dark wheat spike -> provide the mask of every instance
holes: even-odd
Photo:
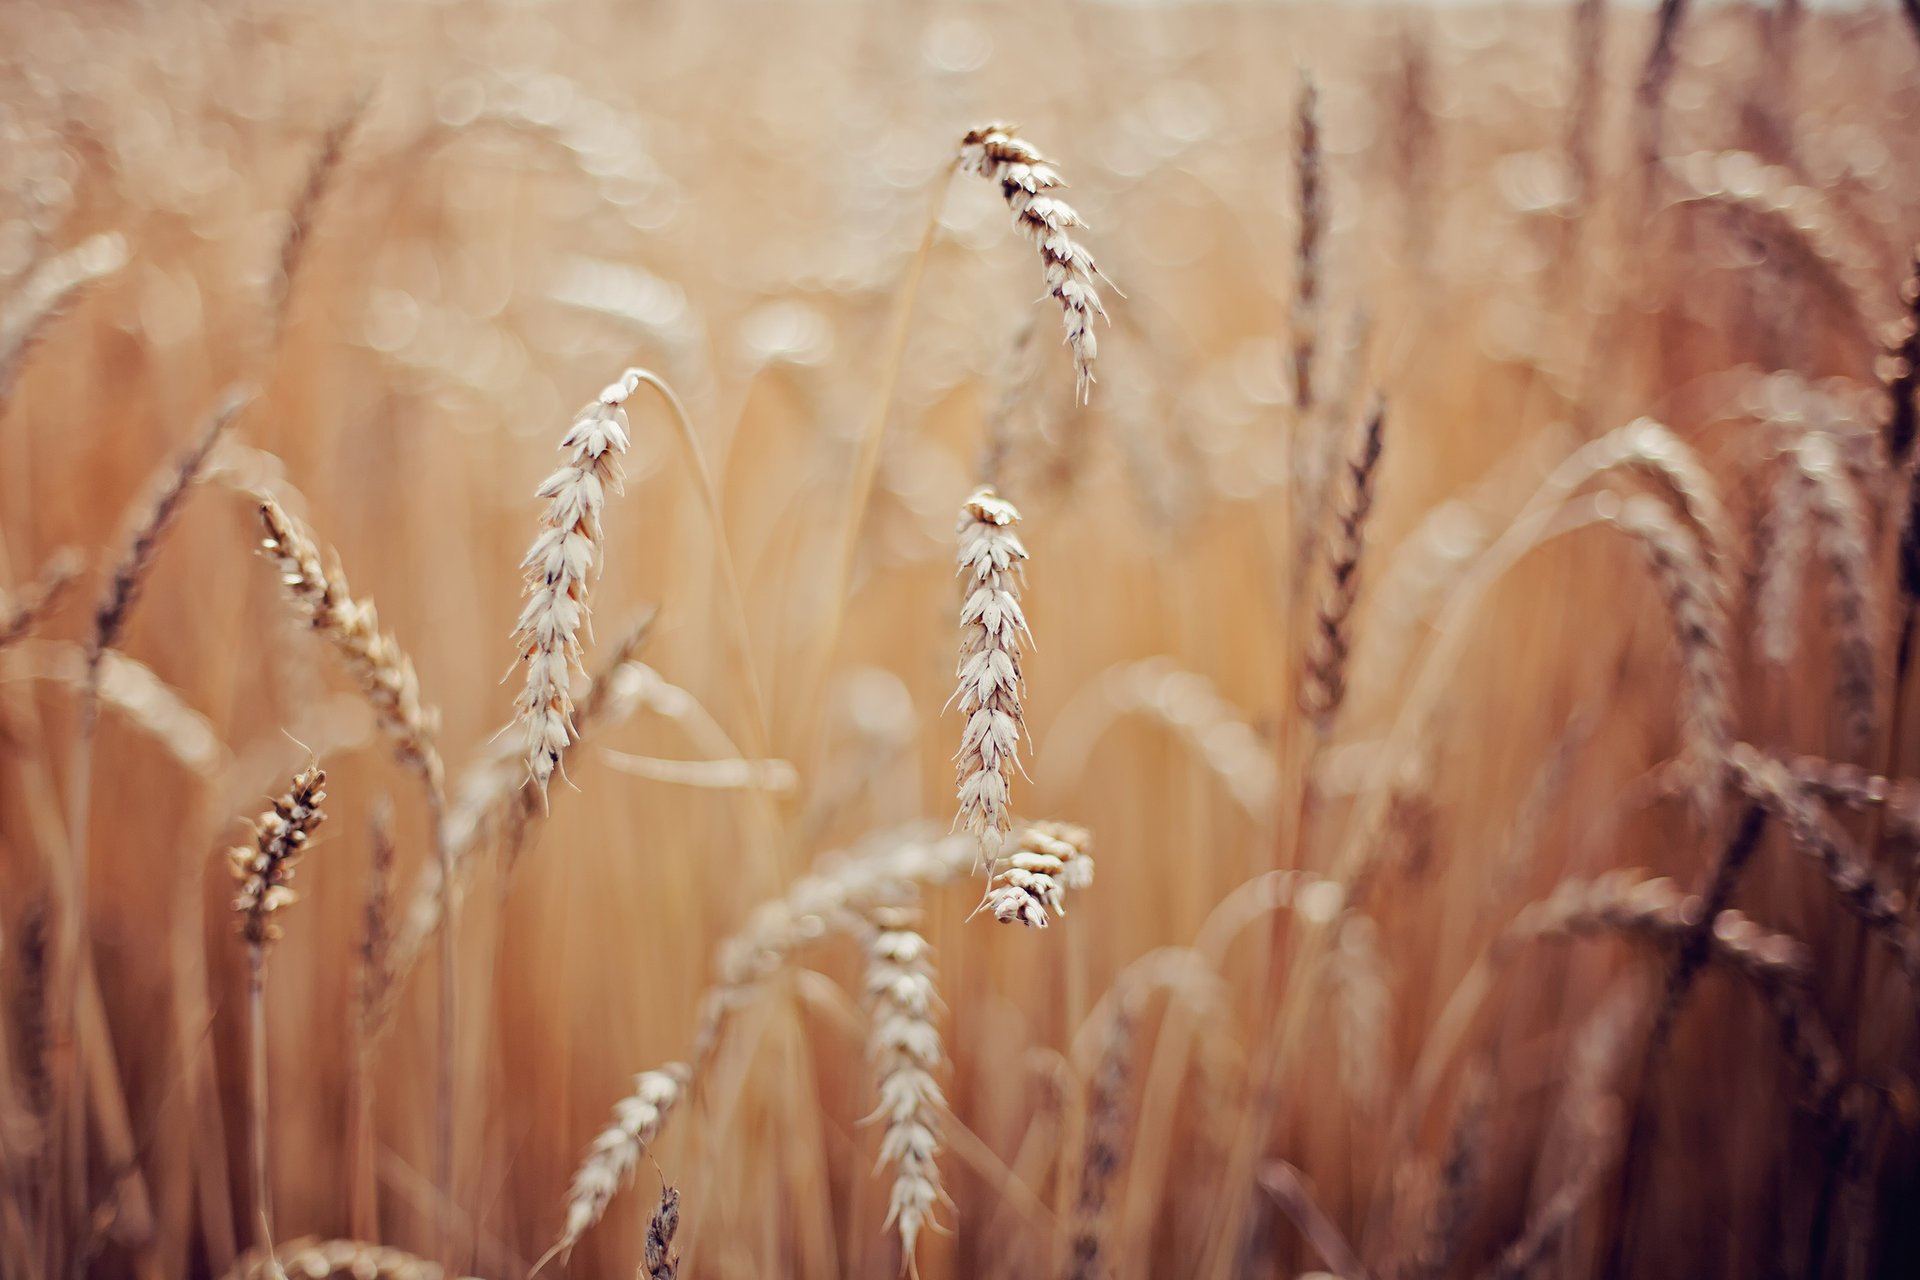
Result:
[[[1302,708],[1325,734],[1344,697],[1351,617],[1359,593],[1359,570],[1383,442],[1385,403],[1376,401],[1347,461],[1333,519],[1323,544],[1324,583],[1308,640],[1300,698]]]

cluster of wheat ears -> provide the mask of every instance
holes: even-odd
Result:
[[[1892,1273],[1920,1242],[1906,1215],[1920,1170],[1920,783],[1911,779],[1914,623],[1920,597],[1920,252],[1886,271],[1886,185],[1868,161],[1806,178],[1789,105],[1747,100],[1751,148],[1682,152],[1685,3],[1651,14],[1622,148],[1605,145],[1602,0],[1579,0],[1563,139],[1497,168],[1510,215],[1492,257],[1545,255],[1503,349],[1522,406],[1561,400],[1575,426],[1490,442],[1487,478],[1413,522],[1422,469],[1452,475],[1434,428],[1457,384],[1404,352],[1332,247],[1385,215],[1341,215],[1342,193],[1393,193],[1410,296],[1454,297],[1483,267],[1470,230],[1441,218],[1431,52],[1408,34],[1374,106],[1365,185],[1337,96],[1301,71],[1285,117],[1284,224],[1235,210],[1224,225],[1284,241],[1273,345],[1208,362],[1180,350],[1197,322],[1156,295],[1156,245],[1119,223],[1089,232],[1055,164],[1012,123],[965,131],[915,192],[923,217],[872,285],[862,409],[835,431],[829,500],[775,452],[745,481],[734,439],[781,414],[843,416],[794,380],[718,385],[670,285],[602,262],[591,310],[626,313],[663,361],[626,370],[549,434],[560,462],[517,509],[521,611],[479,634],[434,639],[460,670],[409,656],[419,602],[392,628],[305,514],[329,463],[273,426],[301,396],[334,394],[310,370],[328,224],[382,165],[427,170],[464,129],[559,151],[603,193],[640,180],[595,149],[616,112],[569,122],[573,90],[441,96],[437,122],[401,142],[375,128],[387,90],[358,93],[320,132],[243,329],[245,379],[194,406],[199,422],[96,554],[57,550],[0,593],[0,912],[9,1010],[0,1025],[0,1272],[10,1276],[594,1274],[928,1274],[1449,1276]],[[142,264],[140,240],[104,230],[56,248],[35,205],[30,253],[0,278],[0,414],[45,421],[76,362],[61,338]],[[1038,317],[983,342],[1001,365],[951,406],[916,338],[973,322],[945,261],[968,180],[979,179],[1040,259]],[[141,658],[136,624],[200,489],[239,495],[176,592],[200,695]],[[380,544],[353,533],[384,581],[408,558],[454,577],[509,578],[476,544],[444,566],[406,531],[465,520],[464,471],[410,456],[415,520]],[[938,735],[953,757],[952,802],[923,813],[915,694],[921,606],[938,590],[956,659]],[[925,540],[925,480],[902,451],[944,429],[978,460],[944,472],[945,571],[874,550],[886,530]],[[624,630],[598,605],[611,586],[704,544],[707,559]],[[1650,263],[1696,257],[1748,328],[1693,324]],[[695,806],[669,825],[568,813],[613,788],[601,765]],[[1754,63],[1780,84],[1815,74],[1792,15],[1770,20]],[[530,1103],[578,1060],[635,1074],[624,1092]],[[672,721],[699,758],[615,751],[603,740],[647,721]],[[510,903],[582,859],[574,922]],[[186,856],[160,900],[139,903],[122,877],[162,844]],[[1507,743],[1515,690],[1554,711],[1544,743]],[[199,578],[271,582],[282,628]],[[1266,280],[1235,244],[1209,308]],[[755,330],[804,351],[810,319],[768,309]],[[1732,370],[1660,380],[1673,351],[1710,351]],[[685,688],[640,654],[691,635]],[[1157,227],[1208,198],[1143,187]],[[616,1247],[610,1211],[638,1183],[635,1248]],[[195,708],[236,646],[224,720]],[[1742,432],[1715,453],[1677,423],[1738,421]],[[249,701],[272,725],[251,752],[228,736]],[[683,1047],[651,1063],[603,1060],[632,1038]],[[401,805],[358,749],[371,738],[390,747]],[[1103,275],[1087,246],[1109,238],[1142,267]],[[309,663],[327,652],[358,708],[326,695]],[[132,779],[166,768],[195,781],[186,801]],[[969,32],[934,26],[927,56],[964,56]],[[481,673],[451,733],[435,701]],[[1126,456],[1122,482],[1087,477],[1097,447]],[[0,522],[14,539],[61,526],[20,512]],[[380,338],[415,373],[450,361]],[[6,434],[0,464],[27,474],[25,435]],[[531,1138],[491,1112],[565,1120]],[[1090,505],[1122,513],[1090,534],[1068,527]],[[569,1014],[564,1053],[527,1032]],[[226,921],[201,920],[219,863]],[[1585,961],[1549,943],[1626,942]],[[149,263],[145,304],[178,284]],[[790,511],[743,511],[743,486]]]

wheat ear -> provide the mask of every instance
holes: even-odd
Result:
[[[1322,154],[1318,116],[1318,92],[1311,77],[1302,72],[1296,117],[1295,173],[1298,193],[1299,225],[1295,249],[1295,275],[1290,320],[1297,428],[1302,427],[1315,402],[1314,366],[1318,333],[1322,243],[1326,219],[1322,181]]]
[[[576,1172],[566,1197],[566,1221],[560,1238],[532,1268],[537,1273],[552,1257],[568,1253],[590,1227],[599,1221],[614,1196],[631,1181],[641,1155],[650,1149],[671,1112],[683,1101],[692,1081],[691,1067],[675,1063],[634,1076],[634,1092],[614,1104],[612,1121],[599,1133]]]
[[[325,130],[309,164],[301,188],[289,210],[278,258],[278,270],[270,285],[268,304],[274,345],[285,328],[297,276],[304,261],[321,206],[338,173],[349,141],[372,99],[369,91],[356,94],[337,114]]]
[[[1612,516],[1611,523],[1638,541],[1668,608],[1679,654],[1684,692],[1682,718],[1694,781],[1694,802],[1701,815],[1711,814],[1718,805],[1722,766],[1733,739],[1726,613],[1699,538],[1671,514],[1664,503],[1642,494],[1629,498]]]
[[[983,863],[990,873],[999,858],[1012,822],[1010,804],[1011,780],[1020,767],[1017,750],[1024,727],[1021,642],[1032,642],[1019,598],[1027,552],[1013,529],[1021,517],[1014,506],[983,487],[963,504],[958,530],[963,599],[960,617],[961,643],[954,700],[966,722],[955,764],[960,823],[976,837]]]
[[[1352,445],[1330,526],[1326,532],[1322,552],[1324,581],[1306,647],[1299,698],[1301,705],[1324,737],[1345,695],[1347,660],[1350,647],[1351,616],[1358,597],[1360,567],[1382,449],[1385,418],[1384,402],[1376,401]]]
[[[927,940],[894,912],[881,911],[866,943],[865,990],[873,1012],[869,1049],[876,1071],[879,1104],[874,1117],[886,1122],[878,1159],[881,1167],[891,1166],[894,1172],[885,1227],[897,1229],[904,1269],[917,1276],[916,1245],[918,1236],[945,1198],[937,1158],[941,1145],[941,1112],[946,1105],[935,1075],[947,1064],[935,1016],[938,998]]]
[[[1086,1110],[1086,1123],[1065,1273],[1069,1280],[1101,1280],[1111,1272],[1106,1256],[1108,1204],[1114,1178],[1122,1168],[1129,1130],[1126,1116],[1130,1069],[1136,1049],[1137,1027],[1127,999],[1123,998],[1112,1009],[1099,1062],[1090,1080]]]
[[[1872,557],[1863,502],[1845,472],[1830,438],[1811,432],[1796,445],[1795,456],[1807,486],[1808,501],[1820,555],[1826,563],[1834,639],[1834,695],[1842,713],[1847,750],[1858,753],[1872,740],[1876,721],[1878,602],[1872,587]]]
[[[1046,928],[1052,916],[1064,917],[1064,892],[1089,887],[1095,870],[1090,853],[1091,836],[1085,829],[1061,823],[1040,823],[1023,829],[1005,866],[992,877],[986,896],[978,910],[989,911],[999,922]]]
[[[263,529],[262,550],[277,568],[285,595],[312,629],[332,646],[374,711],[401,761],[423,779],[432,799],[443,792],[444,768],[435,741],[438,725],[438,712],[422,701],[414,664],[391,633],[381,630],[373,601],[356,599],[335,556],[329,566],[311,533],[269,496],[262,495],[258,507]]]
[[[589,585],[600,559],[604,540],[601,519],[606,493],[621,489],[620,458],[629,446],[630,428],[624,404],[642,383],[637,371],[631,371],[581,410],[560,444],[566,461],[535,492],[547,502],[540,531],[523,561],[528,599],[514,631],[526,669],[526,688],[518,703],[518,718],[525,735],[528,769],[544,796],[550,779],[576,735],[570,680],[582,657],[579,632],[587,620]]]
[[[1784,761],[1800,787],[1821,800],[1863,813],[1882,812],[1886,823],[1885,834],[1893,839],[1910,844],[1920,844],[1920,791],[1910,779],[1892,779],[1871,773],[1859,766],[1810,756],[1797,756]]]
[[[248,952],[249,1083],[248,1108],[254,1213],[258,1216],[263,1244],[271,1240],[271,1209],[268,1161],[268,1091],[265,1016],[266,959],[269,946],[282,935],[276,914],[298,898],[290,882],[314,830],[324,821],[324,770],[312,765],[295,775],[288,790],[254,824],[254,843],[230,849],[228,861],[238,887],[233,905]]]
[[[680,1194],[675,1187],[668,1185],[663,1187],[661,1198],[650,1220],[645,1245],[644,1263],[648,1280],[676,1280],[679,1268],[679,1258],[672,1245],[678,1229],[680,1213]]]
[[[962,170],[998,183],[1020,231],[1033,242],[1042,257],[1047,289],[1061,305],[1065,340],[1071,349],[1076,373],[1076,393],[1084,402],[1090,395],[1098,343],[1092,327],[1094,317],[1107,318],[1095,284],[1104,279],[1090,254],[1071,234],[1073,228],[1085,226],[1074,208],[1048,193],[1065,185],[1057,171],[1030,144],[1015,135],[1015,126],[997,123],[976,128],[963,137],[957,162]]]

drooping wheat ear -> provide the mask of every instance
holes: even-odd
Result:
[[[6,308],[0,310],[0,410],[7,404],[29,355],[50,327],[71,310],[89,288],[123,268],[130,259],[126,241],[117,231],[93,235],[73,248],[44,261],[13,293]]]
[[[1299,698],[1302,709],[1313,719],[1320,733],[1326,735],[1344,697],[1352,611],[1358,599],[1360,567],[1383,443],[1385,405],[1377,399],[1353,444],[1322,549],[1323,584],[1306,647]]]
[[[1790,663],[1797,650],[1805,570],[1810,547],[1811,508],[1808,477],[1797,449],[1785,450],[1776,468],[1771,497],[1759,526],[1757,577],[1754,599],[1759,655],[1776,667]]]
[[[624,404],[642,382],[632,370],[581,410],[560,444],[566,460],[536,491],[547,503],[540,531],[523,561],[528,599],[514,632],[527,668],[527,686],[518,704],[518,718],[525,732],[528,767],[544,798],[550,778],[576,734],[570,688],[572,673],[581,663],[580,629],[587,619],[589,586],[602,552],[603,535],[601,519],[606,493],[621,491],[620,456],[628,449],[630,428]]]
[[[1131,1066],[1136,1049],[1137,1028],[1129,1000],[1123,997],[1112,1008],[1100,1057],[1088,1086],[1086,1122],[1065,1274],[1071,1280],[1102,1280],[1112,1272],[1106,1256],[1108,1203],[1114,1179],[1123,1165],[1129,1133],[1127,1111]]]
[[[946,1102],[935,1077],[947,1064],[934,1014],[938,1001],[928,943],[898,912],[878,912],[866,946],[865,990],[872,1009],[869,1054],[875,1066],[879,1102],[874,1117],[885,1121],[878,1166],[893,1168],[894,1176],[884,1228],[897,1229],[904,1269],[917,1275],[916,1241],[944,1197],[937,1157],[941,1147],[941,1114]]]
[[[1042,823],[1022,829],[1006,865],[994,875],[979,910],[987,910],[1000,922],[1043,928],[1050,924],[1050,915],[1064,918],[1064,892],[1086,888],[1092,883],[1094,866],[1090,853],[1091,836],[1085,829],[1061,823]]]
[[[1876,720],[1877,638],[1880,623],[1878,602],[1873,590],[1873,569],[1864,504],[1847,475],[1829,437],[1809,432],[1795,446],[1794,457],[1807,486],[1807,498],[1822,560],[1826,562],[1829,602],[1834,633],[1834,695],[1842,713],[1846,749],[1858,753],[1871,741]]]
[[[442,1280],[446,1273],[442,1265],[392,1247],[354,1239],[324,1239],[305,1237],[282,1244],[270,1255],[264,1249],[250,1250],[226,1274],[226,1280],[325,1280],[337,1276],[357,1280]]]
[[[957,161],[961,169],[998,183],[1019,229],[1037,248],[1043,260],[1048,291],[1062,306],[1065,341],[1071,347],[1076,373],[1076,393],[1083,401],[1089,398],[1097,349],[1092,319],[1107,317],[1095,283],[1105,279],[1086,248],[1071,237],[1071,229],[1085,225],[1069,204],[1047,193],[1065,185],[1057,171],[1030,144],[1015,135],[1016,126],[995,122],[970,131],[962,140]]]
[[[1787,765],[1744,743],[1735,745],[1729,760],[1732,775],[1741,792],[1781,822],[1801,849],[1816,860],[1843,903],[1898,954],[1910,978],[1920,982],[1920,955],[1903,923],[1904,900],[1899,891],[1885,887],[1872,866]]]
[[[1920,790],[1912,780],[1892,779],[1871,773],[1857,765],[1809,756],[1796,756],[1785,762],[1801,789],[1822,800],[1858,812],[1881,811],[1884,815],[1886,837],[1909,844],[1920,844]]]
[[[1651,480],[1698,537],[1700,552],[1723,606],[1730,606],[1733,594],[1733,570],[1730,551],[1735,545],[1732,523],[1718,495],[1717,486],[1695,450],[1669,428],[1653,419],[1642,419],[1628,426],[1620,464]]]
[[[1635,495],[1622,504],[1610,521],[1639,543],[1668,608],[1679,654],[1683,688],[1682,722],[1695,783],[1692,794],[1699,814],[1712,815],[1719,802],[1723,763],[1734,738],[1725,609],[1696,534],[1672,516],[1663,502],[1645,495]]]
[[[229,850],[229,869],[239,886],[233,905],[239,917],[238,926],[248,948],[248,991],[249,1065],[248,1120],[254,1212],[264,1243],[271,1240],[271,1204],[268,1151],[268,1092],[265,995],[267,950],[282,935],[275,914],[298,898],[290,882],[313,832],[324,820],[324,771],[312,765],[293,777],[291,786],[254,824],[254,844]]]
[[[1875,370],[1885,389],[1887,400],[1882,438],[1891,469],[1896,471],[1905,465],[1920,429],[1920,246],[1916,246],[1900,295],[1901,315],[1884,338],[1884,350]]]
[[[1798,181],[1796,173],[1784,166],[1772,165],[1745,151],[1700,152],[1667,160],[1664,168],[1682,187],[1677,202],[1681,207],[1707,207],[1733,211],[1756,227],[1769,229],[1773,240],[1791,250],[1806,273],[1839,307],[1843,316],[1871,344],[1873,336],[1863,318],[1878,311],[1867,303],[1881,296],[1883,286],[1871,255],[1843,231],[1841,222],[1819,191]]]
[[[47,561],[36,580],[10,599],[0,592],[0,650],[23,638],[51,609],[79,571],[80,563],[77,554],[70,549],[61,549]]]
[[[1290,320],[1297,428],[1304,427],[1306,415],[1315,404],[1314,368],[1318,329],[1321,264],[1325,214],[1322,186],[1322,153],[1317,113],[1318,95],[1312,78],[1303,71],[1296,115],[1295,166],[1300,220],[1296,244],[1294,289]]]
[[[676,1280],[679,1268],[679,1257],[672,1246],[678,1228],[680,1212],[680,1194],[675,1186],[665,1185],[660,1200],[650,1220],[645,1245],[644,1263],[648,1280]]]
[[[671,1112],[685,1097],[692,1080],[692,1070],[684,1064],[675,1063],[634,1076],[634,1092],[614,1104],[612,1121],[597,1137],[577,1170],[567,1195],[565,1224],[561,1237],[534,1270],[554,1256],[569,1252],[587,1230],[600,1220],[614,1196],[630,1182],[640,1157],[651,1148]]]
[[[955,764],[960,823],[976,837],[984,866],[991,873],[1012,824],[1010,798],[1012,776],[1020,767],[1017,750],[1024,727],[1021,645],[1032,641],[1019,600],[1027,552],[1012,527],[1021,519],[1016,508],[984,487],[964,503],[958,526],[958,571],[962,579],[961,640],[954,699],[966,722]]]
[[[89,675],[98,671],[102,653],[117,644],[137,595],[157,555],[159,545],[177,516],[192,485],[196,482],[214,444],[252,398],[250,390],[229,391],[184,454],[169,467],[150,508],[135,527],[129,544],[115,566],[96,608],[93,633],[88,650]]]
[[[264,531],[262,551],[277,567],[285,594],[314,630],[332,645],[376,713],[400,760],[424,779],[430,791],[437,794],[443,787],[444,769],[435,741],[438,724],[438,711],[422,703],[413,662],[390,633],[381,631],[372,600],[355,600],[336,556],[330,568],[311,534],[270,496],[262,495],[258,506]]]
[[[1267,812],[1273,795],[1274,758],[1244,710],[1226,699],[1206,676],[1179,668],[1170,658],[1158,657],[1118,665],[1105,671],[1092,688],[1106,712],[1140,714],[1166,727],[1184,741],[1219,779],[1242,809],[1256,818]],[[1111,722],[1106,715],[1076,734],[1067,733],[1068,712],[1061,713],[1045,746],[1050,760],[1056,760],[1056,747],[1066,752],[1071,760],[1082,763],[1093,744],[1089,739]]]
[[[371,100],[371,91],[362,91],[349,100],[328,126],[308,166],[303,184],[290,209],[280,246],[278,270],[270,285],[268,302],[272,333],[277,337],[285,327],[294,285],[325,197],[337,174],[349,140]]]

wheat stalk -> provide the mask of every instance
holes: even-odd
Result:
[[[1382,448],[1385,417],[1385,405],[1377,400],[1351,447],[1333,517],[1323,543],[1321,559],[1325,579],[1307,641],[1299,696],[1301,708],[1312,718],[1324,738],[1345,695],[1352,611],[1358,599],[1360,566]]]
[[[1797,647],[1803,582],[1810,544],[1810,484],[1798,449],[1787,451],[1777,469],[1771,499],[1763,515],[1758,541],[1758,580],[1754,600],[1759,654],[1769,663],[1781,667],[1793,660]]]
[[[1047,193],[1065,185],[1057,171],[1033,147],[1015,134],[1015,126],[995,122],[972,130],[962,139],[958,159],[960,169],[997,183],[1020,231],[1033,242],[1042,257],[1047,291],[1061,304],[1065,339],[1072,352],[1076,374],[1076,393],[1082,401],[1089,398],[1098,343],[1092,327],[1094,317],[1107,318],[1095,284],[1105,278],[1086,249],[1071,236],[1072,229],[1085,226],[1076,211],[1064,201]]]
[[[587,620],[589,586],[602,552],[601,517],[607,491],[620,491],[620,458],[628,448],[630,429],[624,405],[642,383],[641,371],[631,370],[580,411],[560,444],[566,461],[539,486],[536,496],[546,501],[541,530],[524,559],[527,600],[514,634],[527,669],[525,690],[517,705],[518,720],[525,736],[528,770],[544,796],[550,779],[576,734],[570,685],[572,673],[581,663],[580,630]]]
[[[1024,728],[1021,643],[1031,641],[1019,596],[1027,552],[1013,529],[1021,517],[1014,506],[983,487],[964,503],[959,522],[959,573],[963,580],[960,656],[956,671],[957,687],[953,700],[966,721],[955,767],[960,823],[976,837],[982,862],[991,873],[1011,827],[1010,796],[1012,775],[1019,769],[1019,740]]]

